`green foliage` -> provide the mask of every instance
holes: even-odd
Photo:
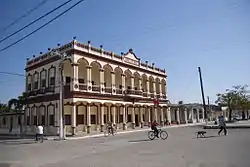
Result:
[[[9,110],[8,106],[6,104],[2,103],[0,103],[0,112],[8,112]]]
[[[217,95],[217,99],[215,102],[221,106],[227,106],[229,109],[229,120],[231,120],[232,112],[232,110],[236,110],[235,109],[239,110],[243,110],[250,109],[250,100],[247,88],[248,88],[248,85],[235,85],[237,86],[233,86],[232,89],[226,89],[226,92],[222,93],[218,93]]]
[[[9,100],[8,103],[8,107],[11,111],[20,112],[22,109],[25,103],[25,99],[26,99],[23,93],[22,95],[17,98],[18,99],[14,98]]]
[[[184,104],[183,101],[178,101],[179,106],[180,105]]]

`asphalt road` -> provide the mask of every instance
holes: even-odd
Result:
[[[129,167],[213,167],[250,167],[250,129],[231,129],[228,136],[217,136],[217,130],[207,130],[206,138],[196,139],[195,132],[202,129],[199,127],[183,127],[181,128],[175,128],[167,129],[170,137],[166,140],[157,139],[151,142],[147,138],[147,132],[139,132],[126,134],[122,134],[112,137],[104,137],[65,141],[47,141],[35,144],[30,139],[24,140],[0,141],[0,167],[5,166],[42,167]]]

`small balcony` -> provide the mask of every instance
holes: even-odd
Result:
[[[87,91],[87,85],[85,84],[79,84],[79,90],[82,91]]]
[[[55,86],[49,86],[51,87],[47,87],[45,90],[46,92],[53,93],[55,92]]]
[[[96,92],[100,92],[100,86],[96,85],[92,85],[92,91]]]
[[[116,89],[116,94],[122,94],[122,89]]]
[[[110,87],[105,87],[104,89],[105,93],[112,93],[112,88]]]
[[[155,98],[154,93],[150,93],[150,98]]]
[[[142,96],[143,94],[143,92],[139,90],[135,90],[127,89],[125,92],[125,96]]]

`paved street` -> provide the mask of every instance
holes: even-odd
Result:
[[[169,137],[166,141],[158,139],[153,141],[148,141],[147,136],[147,132],[139,132],[119,135],[114,137],[104,137],[65,141],[45,141],[45,143],[34,144],[30,139],[19,141],[15,140],[11,141],[0,141],[0,159],[3,166],[9,166],[6,164],[13,164],[13,166],[18,166],[33,167],[37,166],[42,167],[81,167],[129,167],[162,167],[211,167],[250,167],[250,161],[249,157],[250,153],[250,129],[231,129],[228,136],[217,136],[217,130],[207,130],[207,138],[200,139],[196,139],[194,134],[201,127],[183,127],[168,129]]]

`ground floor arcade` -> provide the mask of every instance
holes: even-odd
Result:
[[[117,125],[118,130],[141,128],[146,126],[150,126],[150,123],[155,120],[163,126],[174,124],[183,124],[200,122],[204,122],[204,111],[200,108],[188,108],[177,106],[170,106],[166,104],[160,104],[156,106],[152,103],[138,103],[115,101],[104,101],[89,99],[72,99],[65,101],[64,107],[64,116],[65,130],[68,135],[75,134],[98,132],[104,131],[106,123],[110,121]],[[24,133],[35,133],[35,129],[37,124],[43,125],[45,134],[50,134],[57,135],[59,132],[59,125],[60,113],[59,100],[47,103],[38,103],[27,106],[24,115]]]

